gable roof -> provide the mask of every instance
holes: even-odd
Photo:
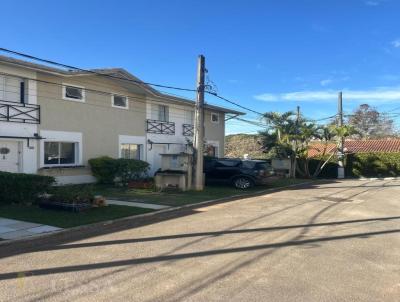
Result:
[[[380,152],[400,152],[400,139],[382,139],[378,140],[348,140],[344,142],[345,153],[357,153]],[[310,157],[321,156],[326,145],[320,142],[316,142],[309,145],[308,156]],[[337,145],[334,143],[328,143],[327,151],[326,154],[331,153],[337,151]]]
[[[178,96],[174,96],[157,90],[144,82],[123,68],[105,68],[91,69],[87,71],[83,70],[63,70],[65,69],[51,67],[44,65],[18,59],[11,57],[0,55],[0,62],[11,64],[34,70],[68,77],[92,75],[100,75],[110,76],[109,79],[117,81],[124,81],[124,78],[132,84],[140,87],[153,97],[158,98],[166,99],[171,102],[183,105],[195,106],[195,101]],[[228,108],[207,104],[204,106],[209,109],[221,112],[238,115],[244,115],[245,113]]]

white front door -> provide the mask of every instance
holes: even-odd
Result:
[[[1,141],[0,139],[0,171],[11,172],[15,172],[13,173],[19,172],[19,146],[18,142],[10,141]]]

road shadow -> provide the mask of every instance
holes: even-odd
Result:
[[[400,229],[392,229],[392,230],[358,233],[346,235],[323,237],[301,240],[293,240],[275,243],[232,248],[220,249],[196,252],[167,255],[151,257],[146,257],[114,261],[107,262],[86,264],[38,269],[27,272],[24,272],[24,277],[39,276],[71,272],[100,269],[113,267],[128,266],[167,261],[210,256],[223,254],[248,252],[274,248],[282,248],[292,246],[301,246],[301,245],[318,243],[342,240],[353,239],[357,238],[364,239],[374,236],[389,234],[400,233]],[[21,272],[11,272],[9,273],[0,273],[0,280],[4,280],[17,278],[21,276]]]

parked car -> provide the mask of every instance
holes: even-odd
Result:
[[[267,184],[266,183],[269,177],[276,175],[272,167],[268,162],[261,160],[252,160],[230,159],[225,158],[219,159],[215,158],[211,159],[206,158],[204,162],[204,170],[206,183],[229,183],[240,189],[247,189],[255,185]]]

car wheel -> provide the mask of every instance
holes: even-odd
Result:
[[[246,177],[237,177],[239,178],[235,178],[233,182],[234,186],[239,189],[247,189],[253,186],[253,181],[250,179]]]

